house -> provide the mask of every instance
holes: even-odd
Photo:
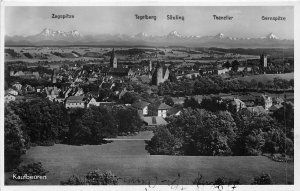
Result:
[[[76,82],[83,82],[82,78],[77,78],[73,81]]]
[[[216,69],[214,72],[214,73],[219,75],[224,74],[229,72],[231,70],[228,68],[218,68],[220,69]]]
[[[167,111],[167,116],[179,116],[182,112],[180,108],[173,107],[171,108]]]
[[[27,84],[22,87],[23,92],[28,92],[26,93],[30,92],[34,92],[35,90],[35,88],[30,85]]]
[[[195,78],[201,75],[200,74],[199,72],[192,71],[187,73],[176,75],[177,80],[178,79],[182,79],[181,78],[185,77],[190,79]]]
[[[19,76],[17,77],[24,76],[25,75],[23,71],[19,71],[13,74],[11,73],[12,76]]]
[[[112,82],[103,82],[100,84],[100,88],[105,89],[111,89],[116,85]]]
[[[256,100],[257,105],[259,105],[263,106],[265,110],[268,110],[272,105],[272,98],[269,96],[265,94],[262,95],[257,97]]]
[[[282,105],[278,104],[274,105],[273,105],[269,108],[269,112],[272,113],[276,111],[282,107]]]
[[[147,75],[140,75],[142,76],[138,76],[137,79],[143,83],[145,84],[149,84],[151,82],[151,78]]]
[[[69,97],[69,95],[72,91],[72,88],[67,89],[63,94],[65,95],[65,98]]]
[[[22,86],[19,82],[17,82],[11,86],[14,87],[19,91],[21,90]]]
[[[161,125],[165,125],[169,124],[163,119],[165,118],[158,116],[146,116],[148,117],[143,117],[143,121],[146,126],[152,126],[152,127]]]
[[[280,104],[282,104],[284,101],[284,99],[280,97],[273,97],[272,99],[273,105]]]
[[[38,92],[38,93],[42,91],[43,87],[44,86],[37,86],[36,88],[36,92]]]
[[[65,103],[66,108],[85,108],[85,97],[83,96],[71,96],[66,99],[66,105]]]
[[[87,107],[90,107],[92,105],[96,106],[100,106],[100,103],[102,102],[97,102],[95,98],[93,98],[88,102]]]
[[[85,93],[84,92],[82,88],[78,88],[78,89],[74,95],[75,96],[81,96]]]
[[[167,117],[167,112],[171,107],[172,109],[172,107],[164,103],[159,102],[155,102],[150,104],[149,103],[148,110],[148,116],[159,116],[164,118]]]
[[[39,72],[33,72],[32,75],[35,76],[36,79],[39,79],[40,77]]]
[[[172,99],[174,103],[175,104],[179,105],[183,105],[184,103],[185,97],[172,97]]]
[[[115,77],[129,77],[134,75],[134,72],[129,68],[110,68],[108,72],[108,75]]]
[[[9,88],[6,92],[9,94],[16,96],[18,95],[18,91],[15,90],[10,88],[10,90]]]
[[[234,98],[231,102],[231,103],[233,106],[236,112],[240,111],[241,109],[246,108],[246,104],[242,101],[239,99]]]
[[[140,101],[133,103],[131,106],[137,110],[139,115],[141,116],[145,116],[148,115],[148,107],[150,103],[143,101],[140,100]]]
[[[51,100],[55,99],[59,96],[59,92],[60,90],[55,86],[53,87],[45,87],[44,90],[46,94],[48,99]]]
[[[5,102],[8,103],[12,101],[15,101],[16,100],[16,96],[12,94],[8,93],[6,93],[5,96]]]
[[[199,72],[201,76],[210,75],[214,74],[215,72],[213,68],[203,68],[205,69],[200,69]]]
[[[242,95],[237,97],[239,98],[239,99],[244,102],[247,107],[251,107],[255,105],[255,102],[256,98],[254,96],[250,95]]]
[[[244,111],[244,109],[250,111],[252,113],[261,114],[266,113],[266,111],[263,106],[254,106],[256,107],[251,107],[243,108]]]

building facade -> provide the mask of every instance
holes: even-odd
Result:
[[[169,67],[164,67],[162,66],[158,63],[152,75],[152,84],[155,85],[159,85],[159,84],[164,82],[169,79],[170,72],[168,68]]]

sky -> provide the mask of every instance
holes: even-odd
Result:
[[[77,30],[83,35],[110,34],[124,34],[133,35],[142,32],[152,35],[165,35],[174,30],[183,35],[197,35],[201,36],[214,35],[221,33],[233,37],[262,37],[272,32],[272,33],[281,38],[288,39],[294,39],[294,10],[292,6],[244,7],[231,6],[199,7],[184,6],[170,7],[157,6],[153,7],[145,6],[134,6],[112,7],[107,6],[99,7],[87,7],[83,6],[71,7],[28,7],[30,6],[22,7],[11,6],[5,8],[5,34],[10,36],[17,35],[25,36],[38,34],[45,28],[64,31]],[[280,16],[286,17],[286,21],[262,21],[261,16],[274,17]],[[135,14],[140,15],[157,16],[156,21],[152,20],[136,20]],[[67,14],[75,16],[71,19],[53,19],[51,14],[62,15]],[[180,20],[167,20],[167,15],[174,15],[184,16],[184,21]],[[222,16],[232,16],[233,20],[214,20],[213,15]]]

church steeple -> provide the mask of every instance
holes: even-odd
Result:
[[[111,53],[110,63],[110,67],[115,68],[117,68],[117,59],[115,55],[115,52],[114,47]]]

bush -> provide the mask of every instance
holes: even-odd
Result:
[[[21,166],[13,170],[13,174],[15,174],[17,176],[24,176],[26,173],[29,176],[45,176],[48,171],[43,167],[41,162],[37,162],[35,163],[29,163],[31,164]],[[28,181],[28,179],[23,179],[21,180],[17,180],[20,181]]]
[[[196,177],[192,182],[193,185],[209,185],[210,183],[204,180],[202,174],[198,173],[197,179]]]
[[[239,179],[233,180],[234,179],[229,179],[225,177],[220,177],[216,179],[215,180],[213,184],[216,185],[236,185],[240,184]]]
[[[118,181],[117,177],[110,171],[101,172],[101,170],[97,169],[97,170],[89,172],[86,176],[87,181],[89,185],[116,185]]]
[[[101,170],[97,169],[96,170],[88,172],[85,176],[72,175],[67,181],[61,181],[61,184],[64,185],[117,185],[118,183],[118,179],[111,171],[107,171],[103,172]]]
[[[146,147],[146,149],[150,154],[159,155],[172,155],[176,154],[176,140],[174,136],[169,132],[169,130],[163,127],[156,131],[154,136],[152,138],[148,143]]]
[[[64,185],[87,185],[87,181],[85,177],[83,176],[72,175],[67,181],[61,181],[61,184]]]
[[[239,178],[235,180],[224,177],[219,177],[213,181],[212,182],[206,181],[204,180],[202,175],[200,174],[197,175],[199,176],[192,181],[193,185],[236,185],[240,184]]]
[[[264,173],[259,176],[254,177],[254,180],[252,184],[261,185],[265,185],[272,184],[272,180],[270,174]]]

